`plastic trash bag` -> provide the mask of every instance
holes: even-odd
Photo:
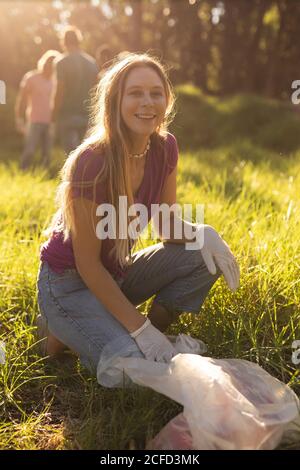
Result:
[[[175,341],[174,346],[177,351],[183,348],[193,350],[193,354],[179,352],[168,364],[149,361],[140,358],[116,357],[109,363],[108,359],[104,362],[100,358],[97,377],[99,383],[108,386],[117,386],[124,383],[124,375],[136,384],[149,387],[167,396],[184,406],[183,417],[176,417],[172,424],[167,425],[164,434],[152,444],[162,449],[177,449],[184,438],[185,445],[191,445],[190,449],[232,449],[273,449],[280,443],[286,425],[299,416],[299,399],[289,387],[273,377],[256,364],[241,359],[214,359],[207,357],[201,357],[199,353],[203,347],[198,341],[181,334]],[[192,445],[189,439],[189,432],[192,438]]]
[[[286,385],[271,376],[259,366],[247,361],[236,359],[215,360],[215,359],[187,355],[174,357],[175,366],[173,370],[174,378],[182,388],[182,393],[187,399],[183,402],[184,408],[183,414],[176,417],[163,428],[153,441],[147,447],[153,449],[180,449],[176,446],[188,441],[189,431],[192,436],[192,449],[222,449],[241,450],[252,449],[260,450],[274,449],[281,441],[286,425],[299,416],[299,400],[292,390]],[[192,377],[187,385],[188,377]]]
[[[187,421],[183,413],[180,413],[168,422],[154,438],[147,443],[146,450],[195,450],[193,443],[193,438]],[[295,443],[299,449],[300,439],[300,416],[285,426],[282,439],[280,441],[280,445],[286,448],[294,448]],[[276,444],[275,438],[272,446],[268,442],[268,448],[273,448]]]
[[[128,345],[127,337],[125,336],[108,343],[103,349],[97,368],[97,377],[100,384],[106,387],[121,387],[125,386],[130,387],[134,384],[130,375],[126,374],[122,366],[119,362],[120,358],[127,358],[131,361],[133,360],[136,353],[136,348]],[[180,334],[177,336],[173,336],[169,335],[168,338],[172,343],[176,351],[179,353],[204,354],[208,350],[204,342],[200,340],[184,334]],[[156,367],[159,363],[147,361],[148,365],[152,363]],[[163,364],[163,370],[168,366],[167,364]]]
[[[146,449],[149,450],[194,450],[193,438],[187,421],[183,413],[179,413],[177,416],[167,423],[157,435],[147,444]]]

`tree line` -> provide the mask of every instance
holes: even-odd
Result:
[[[170,75],[173,83],[191,82],[208,93],[223,95],[239,92],[254,93],[283,99],[291,96],[291,82],[300,78],[300,49],[299,45],[300,1],[296,0],[127,0],[46,1],[1,1],[0,6],[0,77],[8,86],[16,88],[25,72],[34,68],[39,57],[48,49],[60,49],[58,34],[66,24],[74,24],[84,33],[83,48],[94,57],[100,47],[105,45],[112,56],[124,51],[150,51],[160,57],[170,68]]]

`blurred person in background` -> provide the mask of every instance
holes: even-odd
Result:
[[[39,60],[36,69],[25,74],[21,81],[19,92],[17,97],[15,109],[16,127],[18,131],[24,135],[25,139],[24,149],[21,155],[20,167],[24,170],[28,168],[39,145],[40,146],[42,155],[42,162],[48,168],[50,161],[51,148],[53,141],[53,130],[51,127],[51,100],[55,83],[53,75],[54,66],[54,60],[60,56],[59,52],[54,50],[47,50]]]
[[[99,69],[99,73],[98,78],[100,79],[104,72],[111,64],[113,60],[114,56],[113,52],[107,44],[103,44],[96,49],[95,56],[97,64]]]
[[[88,119],[88,108],[90,93],[93,86],[96,85],[98,74],[98,67],[95,60],[89,55],[81,50],[80,45],[82,38],[81,32],[76,27],[68,27],[65,31],[62,40],[62,48],[66,51],[56,63],[56,89],[54,97],[54,104],[52,112],[52,120],[56,122],[58,135],[64,151],[68,154],[78,146],[83,139],[87,129]]]

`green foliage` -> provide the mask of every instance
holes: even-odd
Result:
[[[258,161],[263,157],[262,153],[269,150],[285,154],[297,150],[300,146],[300,135],[299,131],[300,119],[297,107],[273,100],[246,94],[220,99],[208,96],[192,85],[188,84],[176,87],[178,112],[173,127],[183,148],[194,150],[200,147],[214,148],[226,145],[234,145],[238,142],[242,142],[254,147],[254,154],[259,148],[262,152],[258,157]]]
[[[2,0],[0,4],[0,42],[5,46],[5,53],[1,58],[1,78],[9,86],[16,88],[24,74],[35,67],[38,60],[47,49],[62,50],[56,32],[63,16],[70,23],[81,29],[84,35],[83,50],[95,56],[98,48],[104,44],[109,47],[113,56],[125,50],[154,52],[170,66],[172,81],[179,83],[189,81],[209,92],[226,94],[246,91],[286,99],[290,98],[291,82],[297,78],[299,57],[298,48],[298,34],[300,14],[300,2],[288,0],[224,0],[220,2],[213,0],[205,0],[190,2],[186,0],[134,1],[126,0],[107,0],[96,5],[89,1],[66,1],[61,3],[38,0],[34,2],[30,1]]]

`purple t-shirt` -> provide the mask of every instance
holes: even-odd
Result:
[[[143,204],[147,207],[148,213],[148,221],[150,220],[151,212],[151,204],[160,204],[161,192],[167,177],[176,166],[178,158],[178,149],[176,139],[172,134],[168,133],[166,138],[162,146],[152,145],[151,146],[146,158],[143,180],[135,197],[133,202]],[[72,244],[71,236],[65,241],[63,241],[63,231],[54,230],[51,236],[41,247],[40,256],[41,261],[46,261],[52,270],[58,273],[63,273],[65,269],[70,269],[75,268],[75,261]],[[73,182],[92,181],[101,169],[104,163],[103,154],[98,150],[87,149],[79,156],[73,178]],[[102,240],[100,257],[102,262],[105,267],[113,276],[124,277],[124,272],[113,256],[109,257],[109,253],[114,246],[114,240],[107,238]],[[95,200],[97,204],[108,203],[107,185],[102,182],[97,184],[96,191]],[[73,197],[84,197],[90,200],[94,200],[93,187],[90,186],[86,188],[72,188]]]

